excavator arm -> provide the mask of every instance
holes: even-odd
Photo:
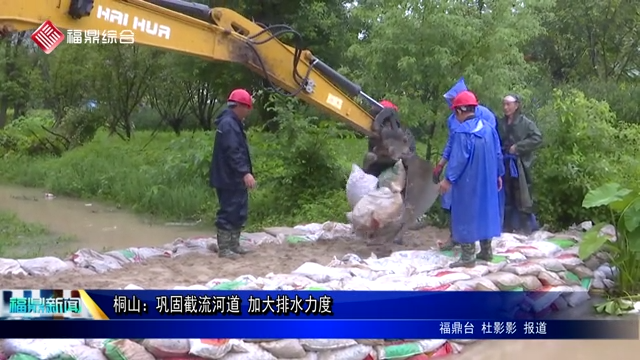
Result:
[[[277,37],[290,32],[302,47],[300,35],[288,26],[280,25],[264,28],[230,9],[222,8],[210,8],[205,5],[177,0],[0,0],[0,29],[7,31],[24,31],[38,28],[44,21],[49,20],[57,27],[68,30],[95,30],[109,32],[118,38],[123,31],[134,34],[135,43],[178,52],[210,60],[240,63],[266,79],[276,88],[282,89],[344,122],[365,135],[373,135],[374,131],[374,118],[352,98],[362,96],[371,106],[381,108],[380,104],[362,91],[360,87],[343,76],[306,50],[285,45]]]

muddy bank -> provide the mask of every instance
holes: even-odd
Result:
[[[157,246],[170,242],[179,237],[187,238],[194,236],[211,236],[211,230],[207,231],[203,226],[196,228],[189,226],[167,226],[155,224],[112,207],[85,201],[56,197],[52,199],[46,197],[44,190],[9,186],[0,186],[0,209],[15,212],[23,221],[39,223],[45,226],[56,234],[72,235],[77,239],[65,249],[70,253],[79,248],[89,248],[97,250],[110,249],[119,249],[134,246]]]

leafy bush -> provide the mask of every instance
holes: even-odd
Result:
[[[7,155],[0,165],[0,172],[5,180],[29,186],[42,186],[59,195],[101,199],[132,207],[135,211],[178,220],[202,219],[212,223],[217,206],[214,192],[207,186],[213,138],[213,133],[198,132],[178,137],[170,133],[160,133],[153,135],[149,132],[138,131],[130,142],[100,132],[90,143],[65,153],[60,157],[29,157],[25,162],[26,154]],[[282,130],[276,135],[249,131],[248,136],[255,167],[254,171],[259,187],[250,194],[250,207],[249,228],[307,222],[344,221],[344,213],[348,210],[344,190],[350,159],[360,159],[366,146],[363,141],[351,138],[334,140],[339,134],[335,127],[322,125],[308,126],[309,119],[296,115],[290,102],[278,102]]]
[[[613,315],[620,315],[633,308],[632,303],[622,300],[637,301],[640,296],[630,296],[640,292],[640,191],[627,189],[616,183],[609,183],[590,191],[584,198],[583,206],[587,208],[606,207],[610,214],[609,220],[614,226],[616,230],[616,236],[614,240],[601,234],[601,230],[606,225],[605,221],[596,225],[586,233],[580,245],[579,254],[584,260],[602,248],[610,255],[611,265],[616,268],[615,279],[616,286],[611,295],[618,298],[597,306],[595,310]]]
[[[601,210],[594,213],[593,209],[586,209],[581,206],[582,200],[589,190],[601,184],[613,181],[629,181],[630,184],[638,182],[638,171],[636,154],[640,128],[634,125],[622,125],[616,122],[616,117],[605,102],[587,98],[583,93],[574,90],[568,91],[555,90],[552,101],[537,112],[537,123],[543,133],[546,146],[539,152],[535,165],[534,179],[535,193],[540,218],[544,223],[557,227],[564,227],[574,222],[594,216],[601,218],[604,214]]]

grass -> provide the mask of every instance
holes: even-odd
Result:
[[[191,222],[199,220],[208,224],[213,223],[217,207],[215,195],[208,185],[208,176],[212,145],[212,134],[203,132],[185,133],[178,137],[171,133],[157,133],[154,137],[150,131],[137,131],[129,142],[99,131],[94,140],[59,157],[35,157],[14,153],[6,154],[0,162],[0,181],[30,187],[44,188],[58,196],[67,196],[112,204],[163,222]],[[250,193],[250,215],[246,230],[253,231],[268,226],[290,226],[308,222],[345,221],[345,213],[349,211],[344,189],[352,163],[360,164],[367,147],[366,140],[353,137],[316,139],[323,142],[316,151],[322,152],[320,158],[339,166],[338,172],[328,174],[325,167],[317,168],[318,160],[296,157],[297,152],[275,135],[249,131],[249,138],[255,175],[260,187]],[[424,153],[425,146],[419,143],[418,152]],[[317,145],[312,138],[311,145]]]
[[[13,213],[5,211],[0,211],[0,257],[6,258],[25,259],[46,256],[63,256],[68,253],[67,248],[75,242],[75,238],[69,236],[53,234],[45,227],[39,224],[33,223],[29,223],[22,221]]]

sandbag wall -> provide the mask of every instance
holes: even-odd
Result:
[[[0,359],[21,360],[151,360],[159,359],[172,360],[201,360],[210,359],[233,360],[275,360],[279,359],[320,360],[357,360],[402,359],[418,360],[441,357],[460,351],[461,344],[439,340],[387,343],[382,340],[351,340],[319,339],[315,340],[295,339],[274,340],[196,339],[90,339],[38,340],[8,339],[4,341],[5,356]]]
[[[263,277],[246,275],[233,279],[213,279],[206,284],[176,287],[180,290],[309,290],[345,290],[486,291],[537,291],[514,309],[514,316],[524,313],[546,314],[582,304],[589,299],[589,290],[612,286],[614,270],[604,263],[605,258],[593,257],[584,262],[577,256],[579,239],[573,235],[556,235],[545,232],[538,232],[528,238],[506,233],[493,241],[495,258],[491,263],[479,263],[473,268],[448,269],[448,265],[460,255],[455,252],[423,251],[399,251],[388,257],[363,259],[354,254],[348,254],[325,265],[307,262],[290,274],[269,274]],[[186,360],[207,359],[241,360],[284,359],[319,360],[372,360],[395,359],[421,360],[455,353],[462,350],[461,342],[440,340],[427,340],[395,343],[382,340],[268,340],[202,339],[158,340],[154,339],[44,340],[4,339],[2,343],[5,358],[13,360],[135,360],[158,359]],[[124,289],[142,289],[133,283]]]

